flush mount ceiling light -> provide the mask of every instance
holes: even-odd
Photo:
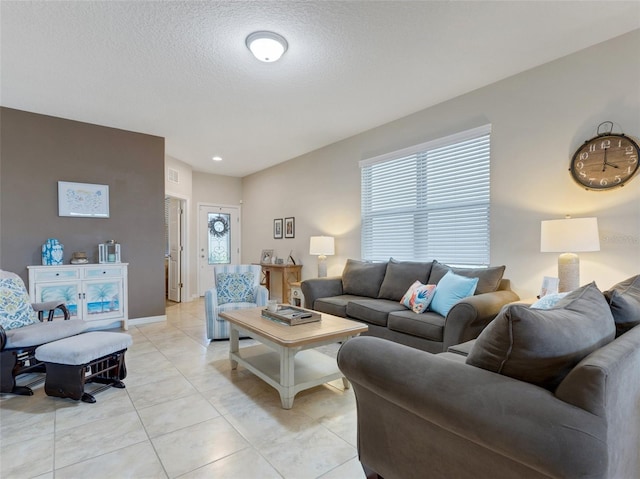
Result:
[[[222,161],[222,158],[219,156],[213,156],[212,159],[214,161]]]
[[[258,60],[265,62],[275,62],[281,57],[288,48],[288,44],[285,38],[276,33],[267,31],[259,31],[250,34],[246,39],[246,44],[249,49]]]

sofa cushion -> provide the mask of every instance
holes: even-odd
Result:
[[[610,306],[616,326],[616,336],[619,336],[640,323],[640,275],[637,275],[615,285],[610,289],[604,293]]]
[[[612,315],[606,300],[595,284],[591,283],[572,292],[550,309],[532,309],[522,304],[513,304],[505,306],[498,315],[481,333],[472,347],[466,362],[471,365],[535,384],[553,391],[562,380],[576,364],[593,351],[610,342],[615,337],[615,327]]]
[[[342,274],[343,292],[345,294],[368,297],[377,299],[385,274],[387,263],[374,263],[359,261],[348,259]]]
[[[436,313],[428,312],[419,314],[412,311],[402,310],[403,311],[391,312],[388,316],[388,329],[395,331],[430,340],[439,342],[443,341],[445,318]]]
[[[344,317],[348,316],[346,311],[347,305],[350,301],[361,299],[368,299],[364,297],[352,295],[340,295],[331,297],[319,298],[314,302],[314,310],[336,316]]]
[[[7,342],[5,346],[6,349],[31,347],[40,345],[82,333],[88,330],[90,322],[79,319],[73,320],[36,322],[35,324],[7,331]]]
[[[446,317],[453,305],[462,299],[473,295],[479,281],[478,277],[470,278],[455,274],[449,270],[440,280],[437,285],[433,298],[429,307],[433,311],[445,317]]]
[[[471,278],[478,278],[478,284],[474,294],[480,294],[497,291],[504,273],[505,266],[500,266],[484,268],[469,268],[451,267],[441,263],[434,261],[431,270],[430,276],[428,282],[431,284],[437,284],[444,275],[450,270],[459,275]]]
[[[425,263],[423,262],[399,262],[391,258],[387,265],[386,271],[377,297],[390,300],[399,301],[414,281],[418,281],[424,284],[426,283],[431,271],[432,262]]]
[[[387,326],[387,319],[389,312],[398,311],[406,310],[404,306],[398,302],[389,300],[379,299],[358,299],[350,301],[347,305],[346,311],[348,317],[381,326]]]

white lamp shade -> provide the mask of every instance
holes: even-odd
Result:
[[[323,256],[330,255],[334,255],[335,250],[334,243],[334,237],[326,236],[311,236],[310,239],[310,254],[313,255]]]
[[[593,217],[589,218],[571,218],[555,220],[546,220],[541,222],[541,252],[582,252],[599,251],[600,247],[597,218]]]
[[[265,62],[275,62],[281,57],[288,48],[288,44],[285,38],[273,32],[262,31],[258,32],[255,32],[249,35],[246,40],[246,44],[249,49],[258,60]]]

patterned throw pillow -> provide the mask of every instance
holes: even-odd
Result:
[[[426,311],[433,297],[437,285],[424,284],[416,280],[409,288],[401,300],[400,303],[417,313],[421,313]]]
[[[411,299],[413,295],[415,289],[422,285],[421,281],[416,280],[409,288],[400,301],[401,304],[410,309],[412,308],[411,301]]]
[[[22,279],[16,274],[4,271],[0,271],[0,325],[6,330],[14,329],[33,324],[38,322],[37,315],[31,305],[30,299]]]
[[[412,307],[413,312],[418,313],[422,313],[426,311],[434,296],[436,289],[436,285],[430,284],[421,285],[414,290],[413,296],[411,301]]]
[[[252,303],[256,303],[254,280],[254,276],[253,272],[245,272],[243,273],[218,273],[216,276],[216,284],[218,304],[246,302]]]

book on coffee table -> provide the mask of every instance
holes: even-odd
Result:
[[[283,323],[290,326],[319,321],[321,320],[321,314],[316,312],[290,306],[282,306],[275,312],[270,311],[267,309],[263,309],[261,315],[265,318]]]

